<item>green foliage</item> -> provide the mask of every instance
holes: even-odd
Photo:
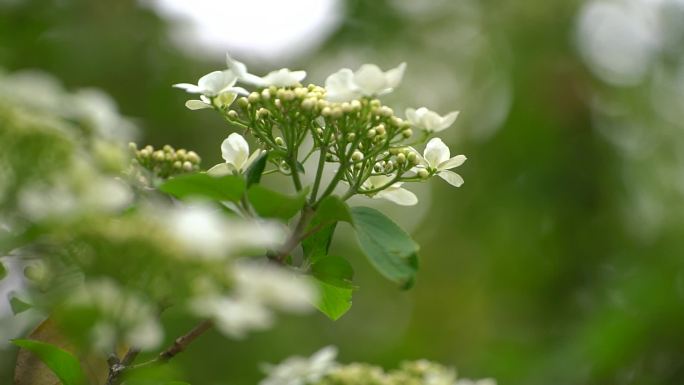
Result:
[[[3,263],[0,260],[0,280],[1,280],[6,277],[7,273],[7,270]]]
[[[254,184],[258,184],[260,182],[261,178],[266,166],[270,153],[264,151],[249,167],[245,173],[247,188]]]
[[[311,268],[312,275],[321,281],[337,287],[346,288],[351,288],[354,272],[350,263],[344,258],[336,256],[324,256],[316,259]]]
[[[317,308],[331,319],[336,320],[346,313],[352,306],[352,289],[333,285],[323,281],[317,280],[319,291],[319,301],[315,304]]]
[[[376,270],[388,279],[406,286],[412,283],[417,271],[417,254],[419,247],[406,232],[379,211],[366,207],[353,207],[351,211],[358,241],[363,251]]]
[[[252,185],[247,192],[247,199],[254,209],[260,216],[268,218],[274,218],[284,220],[288,220],[296,215],[304,206],[306,202],[306,198],[307,190],[303,190],[294,196],[290,196],[279,193],[269,189],[261,185]]]
[[[229,175],[218,177],[214,177],[204,173],[197,173],[193,174],[183,175],[171,179],[163,183],[159,188],[162,191],[181,199],[190,198],[201,198],[218,201],[231,201],[235,202],[240,200],[245,190],[245,182],[240,176]]]
[[[19,298],[15,295],[11,293],[8,299],[12,313],[16,315],[24,312],[32,308],[33,306]]]
[[[85,375],[77,358],[70,353],[53,345],[37,341],[21,339],[16,339],[11,342],[20,347],[30,351],[38,357],[45,365],[51,369],[64,385],[86,385]]]

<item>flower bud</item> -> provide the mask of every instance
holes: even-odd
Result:
[[[409,138],[413,135],[413,131],[409,128],[402,131],[402,136],[405,138]]]
[[[352,132],[347,135],[347,141],[352,141],[356,138],[356,134]]]
[[[193,151],[189,151],[187,154],[186,159],[192,163],[197,164],[201,163],[200,162],[200,158],[197,153]]]
[[[286,101],[290,101],[294,100],[295,96],[295,94],[294,92],[290,90],[286,90],[283,94],[283,96],[284,97],[280,98]]]
[[[389,173],[390,172],[394,169],[394,162],[392,161],[388,161],[385,165],[385,172]]]
[[[341,108],[344,113],[348,113],[352,112],[352,108],[351,104],[347,102],[343,102],[341,105]]]
[[[381,106],[379,112],[380,110],[380,114],[385,117],[389,117],[393,115],[393,110],[390,108],[386,106]]]
[[[373,168],[375,172],[379,173],[383,171],[383,164],[382,164],[379,162],[375,164]]]
[[[271,91],[270,93],[269,89],[265,89],[261,91],[261,95],[262,99],[267,100],[269,100],[271,97]]]
[[[182,167],[182,162],[180,161],[175,161],[173,164],[173,168],[180,170]]]
[[[417,176],[422,179],[425,179],[429,177],[429,173],[427,169],[422,168],[417,171]]]
[[[276,94],[275,92],[276,97],[280,99],[284,99],[285,92],[286,90],[282,88],[278,88],[280,89],[277,89]]]
[[[391,119],[391,123],[395,126],[397,127],[401,127],[403,124],[404,123],[403,120],[395,116],[394,115]]]
[[[368,138],[372,138],[376,136],[377,132],[376,133],[376,129],[370,128],[372,129],[368,130],[367,135]]]
[[[253,92],[249,94],[248,99],[249,102],[254,103],[260,100],[260,96],[257,92]]]
[[[234,110],[230,110],[229,112],[228,110],[227,116],[232,120],[236,120],[238,117],[238,113]]]
[[[381,123],[382,124],[378,124],[375,128],[376,133],[381,136],[385,135],[386,131],[385,125]]]
[[[282,108],[282,103],[281,99],[276,99],[275,98],[274,103],[277,108]]]
[[[406,161],[406,155],[402,152],[403,153],[400,153],[396,156],[396,160],[398,164],[404,164]]]
[[[274,140],[276,145],[281,146],[285,145],[284,144],[284,140],[280,137],[276,137]]]
[[[309,111],[313,109],[316,104],[316,100],[312,98],[308,98],[304,100],[303,100],[301,104],[301,107],[305,110]]]
[[[352,161],[356,161],[355,162],[363,160],[364,156],[362,155],[364,154],[359,151],[357,150],[358,151],[354,151],[351,157]]]
[[[400,151],[401,153],[401,148],[395,147],[393,147],[389,149],[389,154],[393,155],[397,155]]]
[[[257,110],[257,118],[262,118],[267,116],[270,115],[270,111],[264,108],[259,108],[261,109]]]
[[[133,142],[129,142],[128,145],[129,150],[133,151],[137,151],[137,147],[136,143]]]
[[[338,119],[342,117],[343,113],[342,108],[338,106],[335,106],[332,110],[332,116],[333,118]]]
[[[325,117],[330,117],[332,114],[332,110],[331,108],[326,106],[326,107],[323,108],[321,114]]]
[[[278,88],[272,85],[268,87],[269,92],[272,94],[272,95],[277,93]]]
[[[182,163],[182,167],[184,171],[192,171],[193,167],[192,163],[188,161],[186,161]]]
[[[187,154],[187,150],[184,149],[180,149],[176,151],[176,155],[182,158],[184,158]]]
[[[301,87],[297,87],[294,91],[295,96],[299,98],[304,98],[307,96],[308,92],[309,91],[305,88]]]
[[[156,150],[152,155],[154,160],[159,161],[163,161],[165,157],[165,155],[164,151],[160,150]]]
[[[352,100],[350,103],[351,108],[355,111],[359,111],[361,108],[361,103],[357,100]]]
[[[317,129],[316,127],[316,133],[319,135],[323,135],[324,131],[322,128],[318,127]]]
[[[237,101],[238,106],[244,109],[245,107],[246,109],[249,105],[249,100],[245,97],[240,97]]]
[[[331,162],[333,162],[335,160],[334,155],[330,153],[326,153],[326,161]]]
[[[417,154],[413,151],[409,151],[411,152],[408,152],[407,158],[410,163],[415,163],[417,159]]]
[[[167,144],[163,146],[163,151],[166,152],[173,152],[175,151],[173,147]],[[149,148],[148,147],[151,149],[151,145],[145,148]]]
[[[319,109],[323,110],[324,108],[329,106],[329,102],[324,99],[320,99],[317,101],[317,105],[318,109]]]
[[[380,100],[376,99],[374,99],[370,101],[370,106],[374,108],[378,108],[381,107],[381,103]]]

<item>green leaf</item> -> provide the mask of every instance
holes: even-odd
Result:
[[[10,293],[9,297],[9,301],[10,307],[14,315],[16,315],[28,310],[32,308],[32,305],[18,298],[14,293]]]
[[[333,320],[337,320],[351,308],[352,304],[352,289],[335,286],[319,280],[317,280],[319,288],[319,300],[315,305],[320,311]]]
[[[406,287],[410,287],[415,276],[418,266],[417,252],[419,248],[418,244],[411,239],[409,235],[391,220],[377,210],[366,207],[353,207],[351,211],[358,240],[362,250],[374,267],[385,277]]]
[[[295,196],[289,196],[268,189],[260,185],[253,185],[247,192],[247,198],[254,209],[260,216],[265,217],[276,218],[286,220],[290,219],[302,209],[306,201],[307,189],[302,190]]]
[[[250,166],[245,172],[246,182],[248,189],[251,185],[260,183],[263,172],[265,169],[269,155],[269,152],[263,152]]]
[[[5,278],[7,274],[7,270],[4,265],[0,261],[0,280],[1,280]]]
[[[352,218],[348,206],[336,196],[328,196],[322,200],[317,209],[315,214],[310,223],[307,230],[308,231],[318,228],[318,230],[303,241],[302,245],[305,257],[314,262],[316,258],[327,254],[330,246],[337,222],[340,221],[352,223]]]
[[[350,263],[344,258],[336,256],[325,256],[320,258],[312,265],[311,270],[312,275],[319,280],[333,286],[344,288],[352,288],[352,281],[354,273],[353,269]]]
[[[78,359],[68,352],[56,346],[38,341],[22,339],[11,340],[12,343],[33,353],[51,370],[52,370],[62,383],[64,385],[86,385],[85,377]]]
[[[159,189],[180,199],[191,197],[196,198],[203,198],[218,201],[231,201],[235,202],[240,200],[245,190],[245,182],[240,176],[232,175],[228,175],[220,177],[214,177],[204,173],[196,173],[192,174],[182,175],[169,180],[162,184]]]

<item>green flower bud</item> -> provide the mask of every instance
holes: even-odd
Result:
[[[381,123],[375,127],[375,131],[376,131],[378,135],[382,136],[385,135],[386,131],[385,125]]]
[[[316,100],[312,98],[308,98],[304,100],[303,100],[301,104],[301,105],[303,109],[308,111],[313,109],[316,104]]]
[[[343,111],[341,107],[337,106],[332,109],[332,117],[336,119],[338,119],[342,117],[343,113]]]
[[[276,137],[274,140],[276,145],[277,144],[278,146],[282,146],[284,145],[284,141],[283,138],[280,137]]]
[[[331,162],[333,162],[335,160],[334,155],[330,153],[326,153],[326,161]]]
[[[381,103],[380,100],[376,99],[374,99],[370,101],[370,106],[374,108],[379,108],[381,107]]]
[[[323,108],[321,114],[325,117],[330,117],[332,114],[332,110],[331,108],[326,106],[326,107]]]
[[[260,100],[260,96],[257,92],[253,92],[249,94],[248,99],[249,102],[254,103]]]
[[[427,169],[422,168],[417,171],[417,176],[422,179],[425,179],[429,177],[429,173]]]
[[[396,160],[398,164],[404,164],[406,161],[406,155],[404,153],[400,153],[396,156]]]
[[[297,98],[304,98],[307,96],[308,92],[309,91],[305,88],[301,87],[297,87],[296,89],[295,87],[294,93]]]
[[[329,106],[329,102],[327,100],[323,99],[319,99],[317,102],[317,105],[318,109],[322,110]]]
[[[347,102],[343,102],[341,105],[341,108],[344,113],[348,113],[352,112],[352,108],[351,104]]]
[[[238,106],[244,109],[248,107],[249,105],[249,100],[245,97],[240,97],[237,101]]]
[[[413,131],[409,128],[402,131],[402,136],[405,138],[409,138],[413,135]]]
[[[417,154],[415,152],[411,151],[409,152],[408,153],[407,158],[410,163],[415,163],[417,159]]]
[[[178,170],[182,169],[182,162],[180,161],[175,161],[173,164],[173,168]]]
[[[274,100],[274,103],[277,108],[282,108],[282,103],[281,99],[278,99],[278,98]]]
[[[129,150],[133,151],[137,151],[137,147],[136,143],[133,142],[129,142],[128,145]]]
[[[188,172],[191,171],[192,171],[193,167],[192,163],[188,161],[184,161],[182,165],[183,170]]]
[[[354,133],[349,133],[347,136],[347,141],[352,141],[356,138],[356,134]]]
[[[352,161],[356,161],[355,162],[363,160],[364,156],[361,152],[357,150],[358,151],[354,151],[351,157]]]
[[[352,110],[357,111],[359,111],[361,108],[362,107],[360,102],[357,100],[352,100],[350,103]]]
[[[174,148],[168,144],[163,146],[163,151],[168,152],[174,152]]]
[[[193,151],[189,151],[187,154],[187,160],[194,164],[199,164],[200,162],[200,158],[197,153]]]
[[[391,117],[393,114],[394,113],[392,109],[386,106],[381,106],[379,112],[380,110],[380,114],[385,117]]]
[[[236,120],[238,117],[238,113],[234,110],[229,110],[227,114],[228,118],[232,120]]]
[[[287,90],[283,93],[283,97],[281,99],[285,100],[286,101],[291,101],[295,99],[295,93],[291,90]]]
[[[165,159],[165,155],[164,151],[160,150],[158,150],[154,152],[152,156],[154,160],[158,161],[162,161]]]
[[[271,91],[270,93],[269,89],[263,89],[261,92],[261,98],[264,100],[269,100],[271,97]]]
[[[367,136],[368,138],[372,138],[376,136],[377,133],[375,129],[371,128],[371,129],[367,131]]]
[[[270,115],[270,111],[264,108],[259,108],[261,109],[257,110],[257,115],[256,113],[257,118],[261,118],[266,117],[269,115]]]

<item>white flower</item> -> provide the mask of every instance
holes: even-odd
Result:
[[[306,71],[292,71],[286,68],[273,71],[262,77],[249,73],[245,64],[234,59],[228,54],[226,54],[226,59],[228,68],[235,73],[238,79],[243,82],[260,88],[272,86],[281,87],[290,87],[298,85],[306,76]]]
[[[440,138],[432,138],[427,144],[422,157],[417,153],[420,164],[417,168],[427,168],[429,172],[434,172],[440,177],[455,187],[460,187],[464,182],[462,177],[456,173],[449,170],[463,164],[467,159],[465,155],[458,155],[454,157],[450,157],[450,151]]]
[[[268,222],[241,220],[231,220],[227,218],[219,211],[212,206],[195,202],[194,204],[176,206],[167,213],[163,223],[168,225],[173,235],[191,252],[195,253],[199,256],[208,259],[217,259],[250,249],[272,248],[281,245],[285,237],[285,231],[276,223]]]
[[[191,307],[197,315],[204,317],[210,317],[220,332],[234,338],[243,338],[248,331],[253,330],[263,330],[269,328],[273,322],[273,316],[271,311],[260,303],[239,298],[235,298],[226,296],[206,296],[192,301]]]
[[[256,150],[250,156],[249,151],[249,145],[242,135],[236,133],[232,133],[223,141],[221,146],[222,156],[225,162],[214,166],[206,172],[213,176],[222,176],[237,173],[243,173],[262,152],[261,150]]]
[[[349,101],[364,96],[373,96],[382,95],[390,92],[400,84],[406,67],[406,63],[402,63],[398,66],[385,72],[383,72],[377,65],[371,64],[363,64],[357,71],[353,72],[349,68],[344,68],[333,74],[328,77],[325,82],[326,94],[327,99],[334,102],[340,102]]]
[[[214,97],[226,92],[241,93],[247,93],[246,90],[234,86],[238,79],[235,73],[229,70],[222,71],[214,71],[200,78],[197,85],[186,83],[173,84],[173,87],[182,89],[189,93],[200,94],[210,97]]]
[[[182,89],[189,93],[200,94],[200,100],[193,99],[186,102],[186,107],[192,110],[211,108],[213,98],[213,105],[220,107],[225,107],[230,105],[235,99],[238,94],[246,95],[248,92],[243,88],[234,86],[239,78],[230,70],[223,71],[214,71],[200,78],[197,85],[186,83],[181,83],[173,85],[173,87]]]
[[[443,116],[441,116],[435,112],[423,107],[416,109],[408,108],[405,112],[407,119],[413,126],[429,133],[434,133],[439,132],[451,126],[459,115],[459,111],[453,111]]]
[[[455,382],[454,385],[497,385],[497,383],[495,379],[490,378],[486,378],[484,379],[476,380],[464,379],[460,379]]]
[[[337,353],[337,349],[332,346],[328,346],[313,354],[310,358],[292,356],[278,365],[265,365],[263,370],[267,373],[268,377],[260,381],[259,385],[302,385],[316,383],[337,366],[335,360]]]
[[[234,265],[235,285],[236,295],[257,302],[263,303],[289,312],[305,312],[313,309],[311,304],[316,302],[318,294],[314,285],[306,276],[299,275],[280,267],[256,263],[242,262]]]
[[[418,200],[414,193],[401,187],[403,182],[397,182],[372,195],[372,198],[380,199],[384,199],[403,206],[411,206],[417,204]],[[382,175],[375,176],[372,176],[365,180],[362,186],[363,190],[370,190],[382,187],[394,179],[394,176]]]

